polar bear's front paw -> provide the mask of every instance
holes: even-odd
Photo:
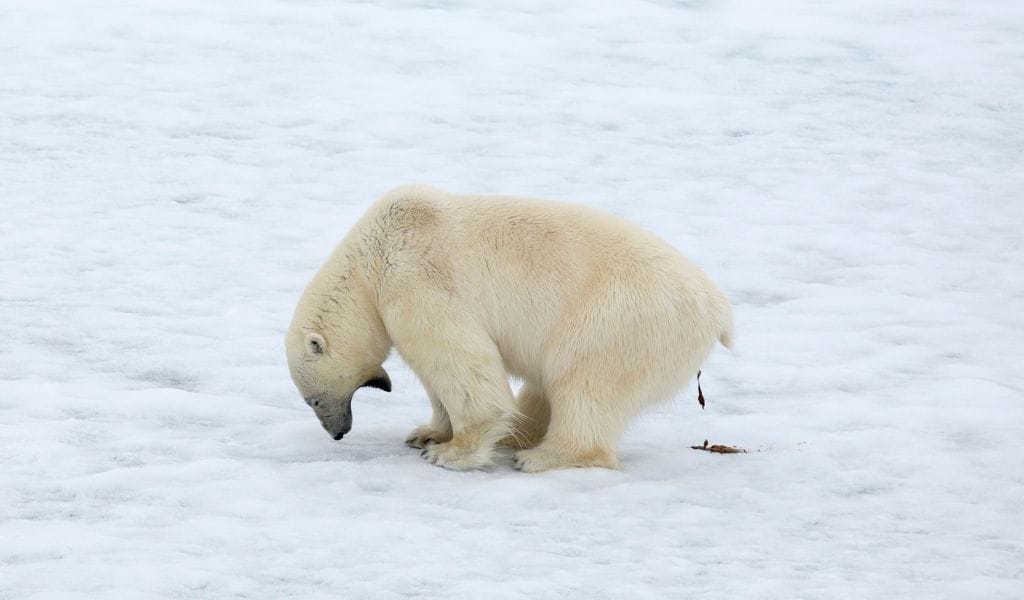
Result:
[[[545,446],[543,443],[537,447],[516,452],[513,458],[513,466],[522,472],[539,472],[548,470],[578,467],[585,467],[618,468],[618,462],[613,452],[605,450],[596,450],[575,455],[568,454],[550,446]]]
[[[451,442],[432,444],[421,452],[421,456],[431,464],[454,470],[470,470],[484,467],[491,464],[490,450],[485,448],[473,448]]]
[[[414,448],[422,449],[434,444],[444,443],[451,440],[452,435],[450,431],[445,431],[430,425],[424,425],[414,429],[406,438],[405,444]]]

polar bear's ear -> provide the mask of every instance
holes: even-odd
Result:
[[[306,348],[308,353],[315,355],[320,355],[324,353],[326,349],[326,341],[322,336],[316,333],[308,333],[305,339]]]

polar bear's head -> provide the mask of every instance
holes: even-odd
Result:
[[[300,303],[285,339],[290,374],[301,395],[316,414],[325,430],[337,441],[350,431],[352,424],[351,400],[356,390],[363,387],[373,387],[390,392],[391,381],[382,364],[391,346],[376,310],[335,289],[329,297],[307,294]]]

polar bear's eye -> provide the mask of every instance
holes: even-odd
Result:
[[[310,340],[309,345],[311,351],[316,354],[321,354],[323,351],[322,346],[319,341],[315,340]]]

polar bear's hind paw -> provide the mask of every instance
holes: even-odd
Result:
[[[543,444],[537,447],[516,452],[513,459],[513,466],[517,469],[524,472],[538,472],[555,469],[595,467],[617,469],[619,465],[614,452],[602,449],[572,455],[550,447],[545,447]]]

